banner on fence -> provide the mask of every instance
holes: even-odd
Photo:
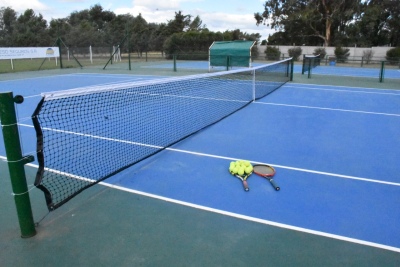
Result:
[[[48,58],[59,57],[59,48],[57,47],[13,47],[7,48],[1,47],[0,50],[0,59],[9,59],[30,58]]]

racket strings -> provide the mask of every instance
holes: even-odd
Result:
[[[275,173],[275,171],[272,167],[262,166],[254,166],[254,172],[259,173],[265,175],[271,175]]]

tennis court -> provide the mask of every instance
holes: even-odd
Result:
[[[164,266],[262,266],[270,265],[331,266],[345,265],[396,266],[400,264],[399,196],[400,192],[400,140],[398,136],[400,128],[400,90],[388,89],[376,81],[378,89],[371,87],[336,86],[319,84],[317,75],[310,79],[296,75],[293,82],[286,83],[279,89],[212,125],[86,190],[56,210],[48,213],[43,193],[32,187],[30,193],[35,221],[43,219],[37,228],[37,235],[28,239],[20,238],[6,162],[2,161],[1,196],[2,221],[0,254],[5,266],[31,264],[69,266],[73,265]],[[54,75],[0,81],[0,91],[12,91],[25,97],[24,103],[18,106],[19,127],[24,154],[35,154],[36,136],[30,117],[41,98],[40,93],[84,87],[107,86],[133,82],[144,83],[166,77],[154,75],[95,73],[58,73]],[[267,180],[254,174],[248,178],[249,192],[244,191],[240,181],[228,173],[229,163],[240,159],[272,165],[276,170],[275,180],[282,189],[276,192]],[[36,176],[37,160],[26,167],[28,184],[32,185]],[[3,143],[0,147],[0,156],[5,159]],[[394,80],[389,87],[396,83],[398,75],[394,69]],[[313,75],[325,68],[321,66],[313,70]],[[299,66],[295,66],[295,72],[299,73]]]

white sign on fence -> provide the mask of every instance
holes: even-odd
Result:
[[[48,58],[59,57],[59,48],[57,47],[12,47],[8,48],[0,47],[0,60],[3,59],[11,59],[32,58]]]

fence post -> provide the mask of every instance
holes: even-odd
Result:
[[[176,59],[176,55],[173,55],[173,71],[176,72],[177,70]]]

